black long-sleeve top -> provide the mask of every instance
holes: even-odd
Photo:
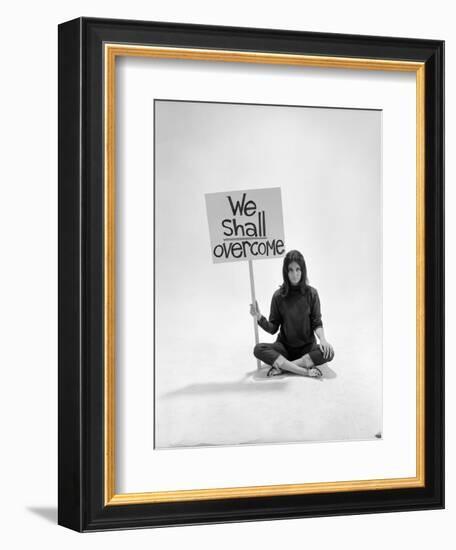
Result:
[[[317,290],[309,285],[303,295],[299,287],[291,287],[288,296],[282,296],[280,289],[277,290],[272,297],[269,321],[263,316],[259,319],[258,323],[263,329],[271,334],[275,334],[280,326],[280,331],[277,340],[287,346],[292,347],[300,347],[316,342],[314,332],[319,327],[323,326],[321,318],[320,302]]]

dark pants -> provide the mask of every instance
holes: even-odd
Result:
[[[314,365],[317,366],[328,362],[332,360],[334,356],[333,352],[328,358],[324,358],[322,353],[318,344],[314,343],[298,348],[294,348],[286,347],[282,342],[276,342],[272,343],[260,343],[255,346],[254,351],[254,356],[267,364],[272,366],[276,359],[281,355],[290,361],[300,358],[308,353]]]

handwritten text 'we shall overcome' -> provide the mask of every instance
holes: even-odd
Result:
[[[251,199],[247,201],[247,193],[243,193],[241,200],[233,200],[232,196],[228,195],[226,197],[233,217],[225,218],[221,221],[223,238],[223,242],[213,247],[213,255],[217,258],[229,259],[231,257],[238,259],[250,257],[258,257],[281,256],[284,252],[284,243],[282,239],[268,239],[267,232],[266,210],[259,210],[255,201]]]

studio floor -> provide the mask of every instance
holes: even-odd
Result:
[[[255,358],[226,362],[221,349],[210,365],[207,358],[201,356],[189,364],[170,360],[166,376],[160,385],[162,391],[157,392],[155,446],[162,449],[171,448],[227,445],[330,441],[369,440],[381,436],[382,429],[381,406],[381,375],[373,376],[372,370],[353,360],[349,361],[343,357],[355,357],[348,352],[321,367],[323,377],[319,379],[290,375],[267,377],[268,367],[264,365],[258,370]]]

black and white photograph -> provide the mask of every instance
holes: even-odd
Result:
[[[415,550],[451,547],[456,519],[454,400],[456,370],[445,366],[445,352],[451,357],[451,335],[455,333],[456,220],[451,207],[456,204],[456,181],[454,114],[456,87],[454,20],[450,2],[383,2],[374,6],[358,0],[278,3],[195,0],[113,2],[101,0],[36,3],[28,1],[4,5],[2,113],[1,291],[2,439],[1,547],[6,549],[87,550],[138,548],[201,550],[281,549],[286,544],[333,550],[387,550],[403,543]]]
[[[382,436],[382,110],[318,107],[303,105],[270,105],[158,99],[154,100],[154,187],[155,329],[154,340],[155,422],[154,445],[157,450],[190,447],[251,445],[363,440],[378,441]]]

